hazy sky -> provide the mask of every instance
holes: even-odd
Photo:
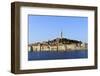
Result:
[[[86,17],[79,17],[71,16],[73,17],[69,16],[51,16],[35,15],[29,15],[28,18],[28,22],[29,20],[28,25],[28,37],[29,35],[28,40],[29,38],[28,42],[31,43],[35,42],[46,41],[54,39],[60,37],[60,32],[63,31],[63,37],[65,38],[79,40],[85,42],[89,41],[88,40],[88,18]]]

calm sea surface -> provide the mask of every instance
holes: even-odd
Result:
[[[67,52],[69,51],[59,52],[54,51],[50,52],[52,51],[48,51],[34,52],[28,52],[28,58],[29,62],[31,60],[47,60],[60,59],[71,59],[84,58],[88,58],[88,50],[82,50],[78,51],[80,50],[74,50],[76,51],[71,51]]]

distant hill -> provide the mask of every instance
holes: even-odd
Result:
[[[66,38],[58,38],[44,42],[45,43],[51,44],[54,43],[61,43],[66,44],[79,43],[83,43],[81,41],[68,39]]]

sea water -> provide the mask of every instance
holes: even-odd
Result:
[[[31,60],[51,60],[55,59],[53,60],[58,59],[73,59],[84,58],[88,58],[88,50],[76,50],[74,51],[62,51],[64,52],[58,51],[41,51],[37,52],[39,51],[28,52],[28,58],[29,62]]]

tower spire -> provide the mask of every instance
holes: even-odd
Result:
[[[61,40],[63,37],[63,32],[61,30]]]

